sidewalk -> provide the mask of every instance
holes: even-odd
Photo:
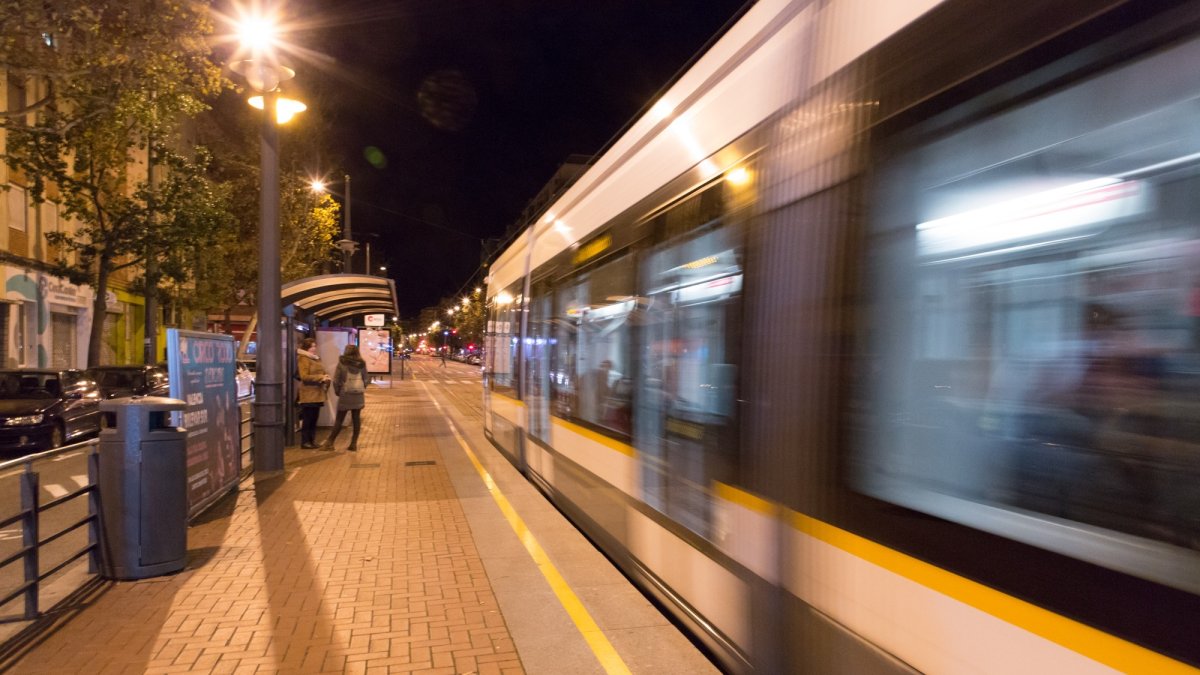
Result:
[[[436,385],[409,381],[369,393],[359,453],[288,450],[283,475],[245,483],[241,492],[222,503],[189,530],[189,563],[180,574],[142,581],[105,584],[86,607],[58,627],[18,662],[13,673],[317,672],[444,673],[603,672],[560,606],[554,604],[532,560],[518,560],[519,540],[506,525],[451,432],[443,411],[449,411],[460,431],[473,415],[458,401],[435,407]],[[684,673],[712,667],[593,549],[575,573],[564,567],[564,577],[598,576],[606,586],[624,581],[624,590],[601,594],[620,599],[620,607],[594,607],[600,627],[630,633],[612,641],[634,672],[663,672],[660,656]],[[574,564],[583,537],[569,535],[556,512],[537,495],[491,447],[480,447],[478,429],[464,435],[503,488],[511,489],[516,509],[545,509],[528,521],[549,552]],[[499,575],[501,602],[488,574]],[[337,444],[343,449],[350,439],[346,429]]]

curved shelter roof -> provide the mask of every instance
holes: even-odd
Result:
[[[376,313],[398,315],[398,305],[394,283],[390,278],[356,274],[330,274],[304,278],[284,284],[281,289],[281,306],[294,305],[305,312],[314,314],[321,320],[336,321],[349,318],[357,314]]]

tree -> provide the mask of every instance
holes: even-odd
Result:
[[[323,265],[333,260],[334,242],[340,231],[339,218],[340,206],[328,193],[315,194],[306,186],[293,188],[281,192],[281,279],[286,282],[321,273]]]
[[[192,300],[211,309],[226,311],[237,305],[256,306],[258,266],[249,262],[258,260],[260,174],[259,169],[259,134],[260,116],[240,96],[224,95],[214,102],[213,111],[199,116],[196,133],[198,139],[213,149],[216,159],[210,176],[228,187],[234,222],[209,251],[197,273],[197,283]],[[336,257],[333,243],[339,236],[340,206],[329,195],[313,193],[307,180],[313,173],[311,156],[330,156],[325,144],[333,136],[319,111],[329,108],[317,99],[307,112],[281,128],[280,157],[281,176],[279,217],[281,242],[281,279],[285,282],[319,273]]]
[[[109,277],[119,267],[142,264],[151,246],[180,243],[174,236],[192,226],[213,224],[219,193],[205,184],[203,158],[186,158],[171,151],[182,121],[204,109],[204,101],[226,85],[204,39],[211,32],[206,5],[178,0],[145,0],[120,3],[93,3],[87,0],[12,0],[1,5],[0,24],[24,28],[5,31],[0,43],[0,64],[11,76],[35,84],[42,95],[22,108],[5,111],[0,119],[8,133],[4,161],[26,176],[33,201],[44,201],[51,185],[61,194],[63,214],[79,223],[78,231],[67,242],[77,255],[75,261],[61,263],[62,271],[75,281],[87,281],[95,290],[88,364],[99,363]],[[145,177],[136,177],[130,169],[145,158],[183,174],[154,185]],[[198,198],[191,191],[198,188],[205,194]]]
[[[461,310],[456,316],[456,322],[459,332],[459,337],[467,344],[483,345],[483,341],[487,318],[486,304],[481,292],[472,292],[468,299],[469,301],[463,305]]]

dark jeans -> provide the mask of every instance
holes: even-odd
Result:
[[[331,446],[339,434],[343,426],[347,412],[351,413],[352,423],[352,435],[350,443],[350,447],[356,447],[361,427],[361,409],[339,409],[336,414],[332,432],[325,442]]]
[[[317,423],[321,408],[323,404],[317,403],[312,404],[301,404],[300,408],[301,430],[301,444],[315,444],[315,440]]]

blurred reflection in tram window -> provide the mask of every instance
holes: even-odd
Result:
[[[618,383],[630,377],[631,330],[630,319],[635,306],[632,256],[623,255],[573,279],[557,293],[551,371],[560,374],[550,380],[553,391],[553,413],[562,418],[580,421],[614,432],[621,437],[629,434],[628,396],[623,402],[618,395]]]
[[[719,211],[723,186],[691,199],[663,217],[678,216],[682,222],[664,229],[685,232],[698,224],[690,221],[699,218],[712,225],[663,243],[642,259],[643,308],[639,313],[639,371],[634,439],[643,467],[643,496],[647,503],[702,536],[713,537],[712,489],[716,482],[730,483],[738,454],[738,426],[735,401],[741,325],[742,278],[740,228],[725,225],[711,216]]]
[[[1200,135],[1195,132],[1200,93],[1155,82],[1180,65],[1168,51],[1150,71],[1145,63],[1114,71],[1014,109],[943,133],[936,119],[898,139],[899,149],[880,168],[867,246],[871,255],[868,355],[860,359],[861,400],[869,411],[853,480],[865,492],[940,516],[1013,534],[1026,525],[1005,530],[997,511],[969,507],[980,504],[1097,532],[1110,532],[1200,550]],[[1136,81],[1142,96],[1120,95]],[[1115,102],[1098,110],[1094,100]]]

